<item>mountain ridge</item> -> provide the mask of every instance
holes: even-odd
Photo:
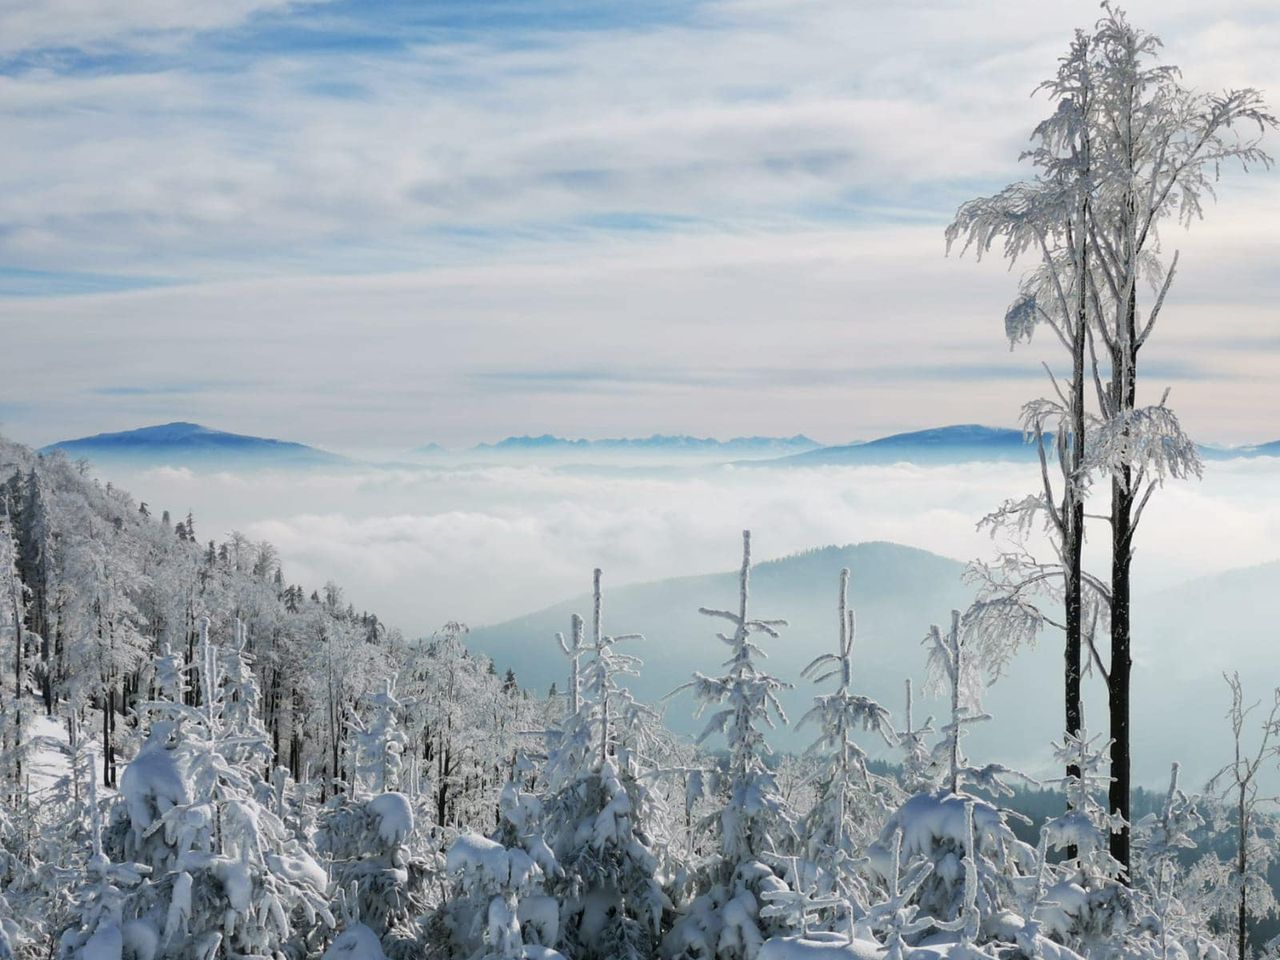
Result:
[[[949,425],[893,434],[867,441],[822,447],[762,462],[766,466],[797,466],[851,464],[883,464],[899,462],[932,463],[951,463],[994,460],[999,461],[1030,461],[1036,458],[1034,445],[1028,443],[1022,430],[969,423]]]
[[[348,462],[346,458],[302,443],[221,431],[188,421],[173,421],[124,431],[108,432],[56,442],[39,448],[40,453],[59,451],[69,455],[101,460],[125,459],[182,463],[199,462],[215,458],[241,465],[248,463],[275,465],[336,465]]]
[[[723,440],[712,437],[701,437],[685,434],[655,434],[645,437],[585,438],[567,438],[552,434],[532,435],[512,435],[492,443],[481,443],[470,448],[470,452],[483,453],[516,450],[522,452],[611,450],[644,452],[655,451],[707,452],[760,450],[764,451],[796,449],[810,450],[820,448],[822,444],[803,434],[781,437],[759,435],[734,437]]]

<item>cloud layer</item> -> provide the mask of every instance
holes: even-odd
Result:
[[[170,507],[177,516],[193,506],[200,538],[221,538],[234,528],[278,546],[289,579],[314,589],[330,578],[346,587],[351,601],[414,633],[427,632],[448,619],[490,624],[579,594],[588,588],[591,568],[602,565],[616,584],[733,569],[740,530],[752,527],[759,560],[827,544],[887,539],[964,560],[991,556],[997,545],[974,522],[1004,499],[1033,489],[1035,472],[1018,464],[973,464],[945,467],[888,466],[774,470],[719,468],[676,470],[595,467],[501,466],[241,475],[166,469],[111,476],[157,510]],[[1275,559],[1280,535],[1280,508],[1272,494],[1280,480],[1280,460],[1211,463],[1202,483],[1172,484],[1159,494],[1143,522],[1135,568],[1142,590],[1155,589],[1197,576]],[[1103,544],[1095,543],[1091,563],[1101,564]]]

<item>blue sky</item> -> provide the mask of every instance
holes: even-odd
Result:
[[[1017,154],[1045,103],[1027,96],[1097,5],[953,2],[862,3],[845,0],[672,0],[668,2],[283,2],[279,0],[52,0],[0,8],[0,328],[0,430],[32,443],[175,418],[347,448],[458,444],[516,433],[807,433],[832,441],[955,420],[1013,423],[1021,402],[1039,390],[1037,346],[1009,354],[999,320],[1016,280],[999,264],[944,258],[941,231],[958,202],[1018,176]],[[1150,361],[1189,426],[1206,440],[1253,441],[1280,438],[1277,175],[1229,176],[1205,224],[1165,237],[1184,265]],[[1195,85],[1279,87],[1280,16],[1268,2],[1207,4],[1135,2],[1133,19],[1165,37],[1170,57]]]

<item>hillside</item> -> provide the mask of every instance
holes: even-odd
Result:
[[[1232,571],[1172,589],[1138,596],[1135,602],[1135,680],[1133,716],[1137,781],[1156,787],[1167,777],[1169,762],[1180,759],[1190,782],[1198,786],[1221,764],[1227,730],[1221,717],[1229,703],[1221,671],[1247,667],[1246,688],[1265,698],[1280,681],[1280,667],[1269,653],[1273,625],[1280,617],[1280,562],[1276,563]],[[793,722],[807,710],[816,691],[799,673],[812,658],[835,647],[837,577],[842,566],[852,569],[851,597],[859,620],[855,658],[856,686],[901,716],[904,678],[911,677],[919,691],[925,674],[925,657],[920,642],[931,623],[944,623],[952,607],[965,607],[970,595],[961,580],[962,563],[892,543],[867,543],[818,549],[758,566],[752,577],[752,605],[757,615],[789,619],[780,641],[765,641],[769,671],[797,685],[782,697]],[[610,586],[605,570],[605,632],[645,634],[630,650],[646,662],[640,676],[629,684],[639,699],[655,703],[699,670],[710,672],[723,658],[715,621],[697,613],[699,606],[732,606],[736,596],[736,571],[627,586]],[[1061,724],[1061,651],[1052,632],[1016,658],[1010,673],[989,690],[985,705],[995,718],[972,735],[974,759],[1000,755],[1029,772],[1036,772]],[[557,631],[567,631],[570,613],[590,614],[590,597],[584,595],[516,619],[472,631],[470,646],[515,671],[522,683],[542,691],[554,681],[563,690],[567,665],[553,640]],[[665,720],[676,731],[697,735],[703,724],[692,717],[692,700],[681,694],[667,703]],[[777,731],[773,742],[789,750],[808,744],[813,731]],[[1106,714],[1097,679],[1085,681],[1093,695],[1085,714],[1102,722]],[[941,716],[943,705],[932,701],[927,711]]]
[[[961,580],[963,564],[925,551],[889,543],[873,542],[839,547],[826,547],[757,566],[753,572],[751,598],[755,616],[788,619],[780,641],[764,641],[769,670],[798,686],[782,695],[788,714],[797,721],[811,703],[815,688],[799,679],[800,670],[815,657],[834,648],[837,631],[836,599],[839,570],[847,565],[852,571],[851,596],[858,618],[855,668],[857,689],[878,699],[901,716],[906,678],[911,677],[920,691],[926,661],[920,642],[932,622],[945,623],[951,609],[966,606],[970,594]],[[646,661],[640,676],[629,684],[639,699],[655,704],[698,670],[711,673],[723,659],[724,647],[714,635],[721,625],[697,612],[700,606],[730,608],[737,602],[736,571],[629,586],[611,586],[605,570],[605,632],[645,634],[628,650]],[[553,638],[557,631],[567,631],[570,613],[590,614],[590,598],[584,595],[517,619],[471,631],[470,647],[492,658],[500,668],[511,666],[524,685],[543,690],[553,682],[563,689],[566,666]],[[1056,701],[1047,698],[1034,723],[1007,722],[974,735],[975,753],[999,743],[1003,757],[1043,754],[1043,745],[1056,730]],[[1012,683],[996,689],[992,704],[1010,722],[1017,716],[1012,687],[1030,680],[1040,656],[1033,655],[1017,663]],[[666,722],[676,731],[697,735],[704,724],[692,717],[692,699],[680,694],[666,705]],[[799,748],[812,739],[812,731],[782,730],[773,738],[780,747]],[[1048,674],[1050,686],[1057,678],[1056,670]]]

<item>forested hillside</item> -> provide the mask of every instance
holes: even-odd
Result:
[[[174,521],[169,510],[134,501],[127,492],[92,480],[84,462],[73,463],[61,455],[39,455],[0,439],[0,466],[8,475],[3,487],[4,529],[0,549],[11,549],[13,575],[3,594],[11,601],[21,640],[14,648],[14,671],[39,698],[35,706],[103,739],[103,784],[117,786],[122,755],[131,756],[138,730],[130,719],[155,695],[157,657],[177,656],[187,673],[185,704],[198,705],[201,699],[200,629],[204,619],[215,642],[232,646],[238,622],[262,692],[258,710],[275,759],[296,779],[313,779],[325,785],[350,778],[351,707],[382,690],[387,679],[401,675],[402,694],[422,696],[411,682],[440,660],[461,661],[452,668],[487,675],[491,665],[468,657],[459,641],[460,625],[447,625],[433,643],[408,645],[399,632],[384,625],[374,613],[356,611],[335,583],[311,590],[288,583],[271,543],[253,543],[234,531],[224,538],[204,538],[189,511]],[[460,780],[473,798],[442,796],[440,807],[452,817],[455,804],[474,802],[493,786],[493,771],[470,770]],[[433,725],[417,732],[412,758],[433,763],[450,750]],[[482,699],[501,686],[496,677],[470,691]]]
[[[0,826],[6,857],[3,955],[107,957],[250,955],[263,938],[322,947],[335,932],[333,885],[316,859],[323,844],[379,843],[344,823],[341,835],[322,842],[316,817],[368,817],[350,802],[398,784],[425,825],[491,827],[510,771],[516,732],[545,725],[546,707],[466,649],[462,624],[444,624],[437,635],[412,643],[368,612],[357,612],[333,582],[313,591],[288,582],[272,546],[234,533],[224,539],[203,538],[195,517],[139,502],[57,453],[42,456],[0,437],[0,593],[5,611],[0,627],[4,815]],[[127,916],[158,897],[185,910],[182,933],[162,923],[164,954],[145,923]],[[236,877],[229,876],[230,818],[240,818]],[[140,864],[109,865],[102,851]],[[228,911],[241,911],[238,933]],[[298,929],[298,908],[310,919]],[[140,847],[161,843],[148,857]]]

